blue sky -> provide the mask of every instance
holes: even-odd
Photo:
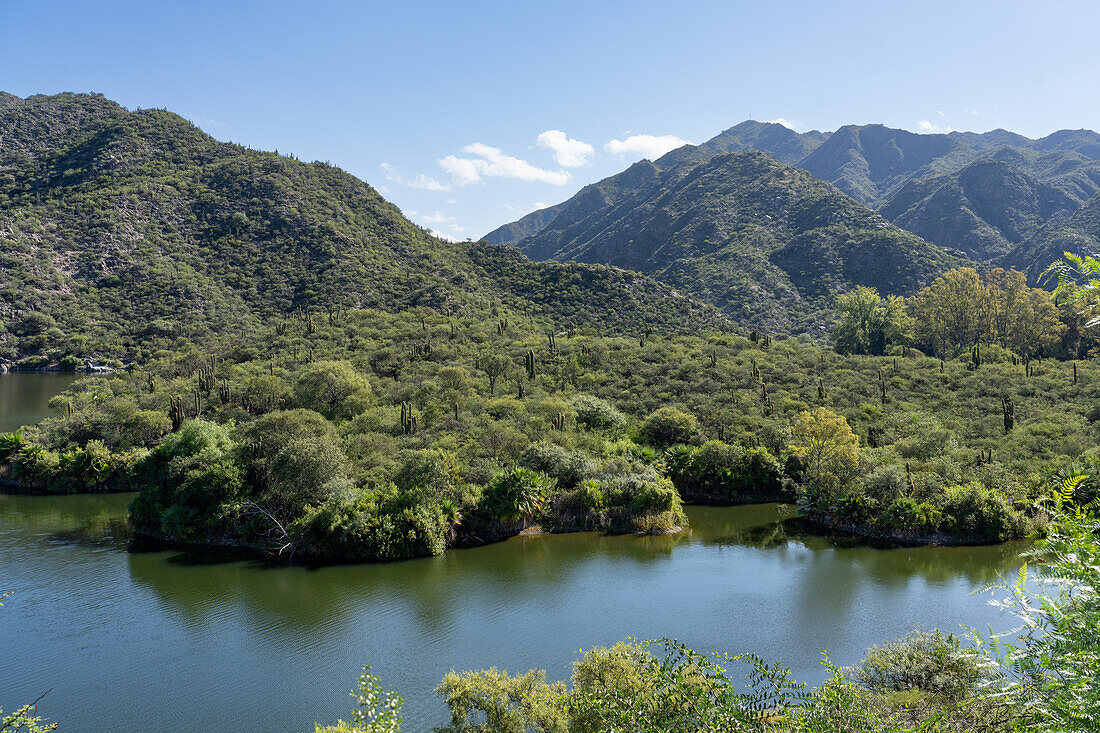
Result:
[[[538,206],[563,200],[578,189],[681,140],[701,142],[745,118],[788,121],[798,129],[834,129],[842,124],[876,122],[912,130],[1007,128],[1036,138],[1060,128],[1100,128],[1100,54],[1095,50],[1100,4],[1092,2],[762,2],[459,2],[206,2],[0,0],[0,89],[22,96],[63,91],[99,91],[130,108],[165,107],[189,118],[217,138],[335,163],[376,186],[417,222],[455,238],[475,237]]]

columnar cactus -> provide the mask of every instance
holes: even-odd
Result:
[[[1005,433],[1010,432],[1014,427],[1014,404],[1010,397],[1003,397],[1002,399],[1003,421]]]
[[[401,427],[403,435],[410,435],[416,432],[418,425],[418,420],[411,405],[407,402],[401,402]],[[456,405],[456,417],[457,415],[457,403]]]
[[[184,413],[183,401],[182,396],[177,395],[170,400],[169,412],[169,416],[172,423],[172,431],[176,432],[181,428],[185,418]]]

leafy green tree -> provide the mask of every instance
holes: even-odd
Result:
[[[907,312],[904,299],[896,296],[883,297],[873,288],[861,286],[850,292],[837,297],[837,307],[841,317],[840,323],[834,328],[833,335],[838,353],[882,355],[889,345],[907,343],[911,337],[912,321]]]
[[[1019,623],[1014,629],[986,636],[974,631],[977,640],[998,665],[999,678],[990,693],[1008,700],[1037,718],[1035,730],[1065,733],[1085,733],[1095,731],[1100,720],[1100,523],[1093,507],[1082,507],[1071,502],[1076,489],[1086,478],[1076,474],[1057,487],[1056,498],[1046,506],[1052,517],[1045,537],[1037,541],[1034,548],[1024,553],[1028,559],[1015,581],[999,588],[1009,594],[994,603],[1012,614]]]
[[[694,415],[672,407],[666,406],[657,410],[647,417],[641,428],[641,434],[646,440],[655,445],[664,447],[682,443],[695,443],[699,438],[700,431],[698,422]]]
[[[300,406],[316,409],[330,419],[349,418],[359,414],[370,404],[372,393],[370,383],[366,376],[356,371],[350,363],[344,360],[319,362],[305,366],[299,374],[295,388],[295,398]]]
[[[513,366],[511,359],[506,355],[495,352],[489,352],[480,356],[477,361],[477,367],[485,374],[489,381],[489,390],[490,396],[494,396],[497,382],[501,377],[506,376]]]
[[[843,416],[837,414],[826,408],[818,408],[800,412],[793,421],[791,450],[802,462],[807,479],[811,502],[818,494],[835,495],[851,479],[859,465],[858,439]]]
[[[533,670],[516,677],[495,669],[459,674],[452,671],[445,676],[436,691],[451,709],[451,724],[439,730],[443,733],[568,733],[566,687],[561,683],[547,683],[545,670]]]

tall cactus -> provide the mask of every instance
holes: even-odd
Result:
[[[528,380],[533,380],[535,377],[535,356],[533,350],[528,350],[525,355],[524,360]]]
[[[185,418],[184,413],[183,401],[182,396],[177,395],[170,400],[169,413],[169,417],[172,423],[172,431],[177,432],[181,428]]]
[[[1007,397],[1002,397],[1003,422],[1005,433],[1009,433],[1014,427],[1014,404],[1011,398]]]

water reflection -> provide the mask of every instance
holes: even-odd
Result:
[[[64,390],[72,383],[84,375],[49,373],[22,373],[0,372],[0,433],[14,431],[25,425],[32,425],[49,415],[48,404],[49,399]]]
[[[130,496],[0,497],[0,578],[21,591],[0,625],[0,642],[26,663],[16,679],[12,670],[0,670],[0,689],[20,699],[39,687],[64,689],[51,712],[73,730],[131,730],[160,726],[175,730],[242,729],[308,729],[311,720],[347,716],[347,691],[360,664],[368,662],[407,698],[407,729],[425,730],[442,721],[443,708],[430,692],[446,670],[494,666],[517,670],[543,665],[553,678],[565,678],[578,650],[624,638],[674,636],[699,649],[754,652],[790,664],[798,677],[814,682],[824,677],[817,656],[826,649],[838,663],[853,663],[868,645],[903,633],[914,625],[957,629],[960,622],[983,626],[995,616],[970,590],[1016,568],[1019,545],[967,548],[876,549],[798,533],[789,508],[773,505],[722,508],[689,507],[692,529],[679,535],[648,537],[578,534],[519,537],[498,544],[412,561],[313,568],[181,551],[126,552],[124,517]]]

